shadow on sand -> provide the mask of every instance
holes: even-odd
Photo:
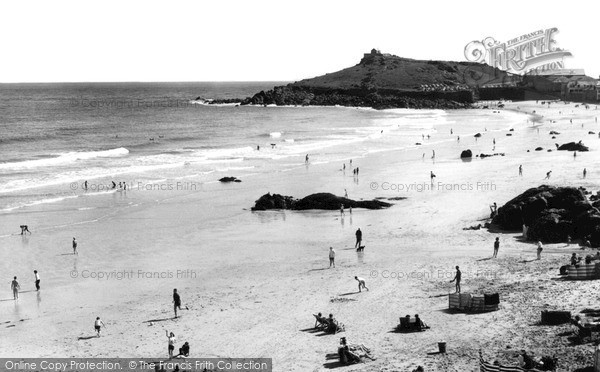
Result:
[[[331,353],[326,355],[326,360],[328,360],[328,362],[323,364],[323,367],[327,369],[331,369],[338,368],[346,366],[345,365],[339,361],[339,357],[337,353]]]
[[[327,267],[322,268],[312,269],[308,270],[308,272],[319,271],[329,270],[331,268]]]
[[[98,338],[98,336],[96,335],[92,336],[82,336],[78,337],[78,340],[90,340],[88,339]]]
[[[171,320],[178,319],[177,317],[171,317],[169,318],[154,319],[150,320],[144,321],[142,323],[159,322],[163,321],[167,321]]]

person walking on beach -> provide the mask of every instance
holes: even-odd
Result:
[[[494,247],[493,258],[496,258],[497,256],[498,251],[500,246],[499,238],[497,236],[496,239],[494,243]]]
[[[430,177],[432,185],[434,181],[434,179],[436,176],[431,170],[430,172]]]
[[[181,307],[181,300],[180,296],[177,292],[177,289],[173,289],[173,299],[175,318],[178,318],[177,309],[182,310]],[[186,305],[186,310],[190,310],[187,307]]]
[[[20,225],[21,231],[21,235],[23,235],[27,232],[31,233],[28,229],[28,225]]]
[[[309,155],[307,154],[306,153],[305,159],[305,163],[308,163],[309,159]]]
[[[17,281],[17,277],[15,275],[14,278],[12,282],[11,283],[11,287],[13,294],[14,300],[17,300],[19,296],[20,285],[19,284]]]
[[[537,245],[537,260],[541,260],[541,254],[543,250],[543,246],[540,240],[539,242],[538,240]]]
[[[370,290],[366,287],[366,283],[365,279],[361,278],[362,277],[355,276],[355,278],[358,282],[358,288],[360,293],[362,290],[362,288],[366,289],[368,291]]]
[[[454,293],[460,293],[461,291],[460,283],[461,281],[461,272],[458,265],[457,267],[456,265],[456,273],[454,279],[451,280],[450,283],[456,281],[455,287],[456,285],[456,292]]]
[[[331,268],[333,264],[334,269],[335,267],[335,254],[336,254],[335,250],[331,247],[330,246],[329,254],[329,258],[330,268]]]
[[[168,339],[168,352],[169,358],[173,358],[173,354],[175,346],[176,340],[175,334],[172,332],[169,333],[168,330],[164,330],[166,331],[166,335]]]
[[[73,249],[73,255],[78,254],[77,250],[77,246],[78,244],[75,237],[73,237],[72,245]]]
[[[522,165],[519,165],[519,169],[518,167],[519,171],[519,176],[522,176]]]
[[[361,246],[362,240],[362,232],[359,227],[355,233],[356,239],[355,248],[357,248]]]
[[[586,168],[584,168],[583,173],[583,177],[585,180],[587,173],[587,172]]]
[[[550,179],[550,178],[552,171],[548,171],[546,174],[545,180],[546,179]]]
[[[40,289],[40,277],[37,270],[34,270],[35,282],[36,290],[39,291]]]
[[[341,203],[340,209],[340,213],[342,217],[345,215],[344,209],[344,205],[342,204]]]
[[[103,322],[100,318],[101,317],[97,317],[94,324],[95,331],[97,332],[97,337],[100,337],[101,333],[101,327],[103,326],[106,328],[105,324]]]

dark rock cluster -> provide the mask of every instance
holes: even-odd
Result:
[[[584,242],[589,241],[594,248],[600,246],[600,213],[596,204],[592,205],[585,195],[583,190],[571,187],[556,187],[543,185],[536,188],[529,189],[499,208],[497,213],[492,222],[503,229],[508,230],[521,230],[523,225],[528,226],[527,238],[531,240],[538,240],[551,243],[566,242],[569,236],[573,239],[580,239]]]
[[[582,152],[589,151],[589,148],[586,146],[580,141],[578,142],[570,142],[559,146],[558,149],[560,151],[578,151]]]
[[[279,209],[302,210],[309,210],[313,209],[324,210],[339,210],[342,205],[346,208],[350,207],[354,208],[379,209],[390,207],[392,204],[378,200],[362,201],[356,201],[343,197],[339,197],[329,193],[320,193],[312,194],[301,199],[296,199],[290,196],[285,196],[278,194],[273,194],[267,193],[259,198],[255,203],[255,206],[251,208],[253,211]]]

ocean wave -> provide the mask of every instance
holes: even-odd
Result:
[[[55,166],[68,164],[83,160],[87,160],[97,158],[103,158],[127,156],[130,153],[128,149],[122,147],[109,150],[84,152],[72,152],[60,154],[54,157],[16,162],[12,162],[0,163],[0,170],[30,169],[31,168]]]

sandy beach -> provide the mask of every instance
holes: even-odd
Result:
[[[519,239],[522,234],[462,229],[486,222],[493,202],[500,206],[529,188],[543,185],[584,187],[595,193],[600,180],[599,110],[568,103],[516,102],[497,108],[448,111],[440,123],[433,123],[428,140],[415,133],[413,147],[366,153],[352,162],[361,169],[358,179],[341,167],[349,161],[319,163],[318,155],[311,155],[311,162],[286,172],[260,173],[237,184],[204,183],[202,189],[135,194],[135,190],[104,197],[68,200],[63,203],[36,206],[3,218],[0,242],[5,281],[0,299],[0,357],[166,357],[165,329],[176,333],[178,346],[188,340],[194,357],[272,357],[274,371],[320,371],[324,370],[409,371],[422,364],[426,371],[478,371],[479,349],[486,359],[516,365],[516,352],[524,348],[535,355],[557,355],[561,372],[592,365],[593,344],[573,344],[571,325],[539,326],[541,310],[567,310],[575,314],[587,308],[596,308],[600,281],[558,281],[558,267],[567,264],[572,251],[584,255],[596,251],[563,244],[546,244],[541,261],[535,261],[535,244]],[[344,219],[338,211],[279,211],[251,212],[254,201],[267,192],[302,197],[317,192],[329,192],[342,196],[346,188],[351,199],[399,198],[390,209],[346,211]],[[463,273],[462,292],[500,293],[500,310],[480,315],[448,312],[448,294],[454,292],[453,278],[457,264]],[[370,347],[377,360],[341,368],[325,355],[336,352],[341,337]],[[343,334],[325,335],[311,331],[316,313],[332,314],[347,327]],[[393,332],[400,316],[418,314],[432,328],[424,332],[407,334]],[[555,150],[555,144],[582,140],[591,152],[576,154]],[[171,292],[177,287],[185,308],[179,318],[173,318]],[[468,148],[475,154],[504,153],[500,156],[463,162],[458,155]],[[36,228],[30,236],[11,235],[24,217]],[[23,288],[18,301],[12,300],[9,281],[16,274]],[[101,316],[107,327],[101,338],[92,338],[94,317]],[[364,233],[365,252],[354,251],[354,232],[359,227]],[[33,268],[40,267],[42,292],[35,292]],[[328,268],[328,247],[336,249],[336,268]],[[355,275],[365,278],[369,291],[358,292]],[[490,260],[496,236],[501,242],[498,258]],[[79,255],[71,255],[71,237],[78,237]],[[447,342],[448,353],[436,354],[439,341]],[[234,221],[235,229],[223,228],[221,218]],[[378,140],[391,141],[385,129]],[[430,170],[437,175],[432,187]],[[552,139],[551,130],[562,133]],[[523,177],[517,174],[522,163]],[[551,179],[543,180],[551,169]]]

